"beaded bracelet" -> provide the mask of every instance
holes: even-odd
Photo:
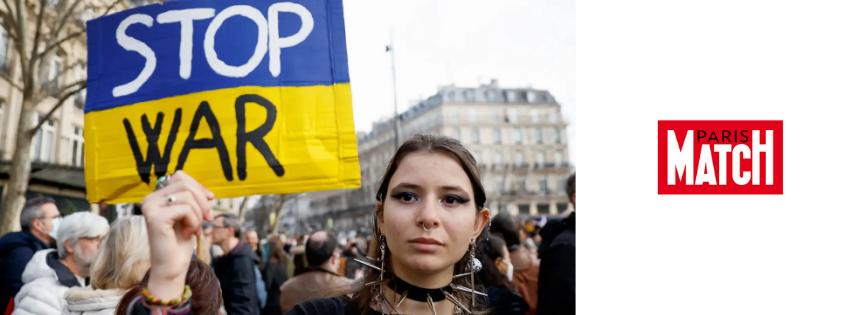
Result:
[[[160,299],[155,297],[150,293],[146,287],[142,289],[141,294],[145,301],[148,305],[165,306],[172,306],[179,305],[186,301],[190,299],[191,295],[191,290],[189,285],[185,285],[184,292],[181,298],[164,301]]]

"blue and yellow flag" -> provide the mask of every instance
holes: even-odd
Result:
[[[184,0],[140,7],[88,21],[88,95],[85,109],[86,179],[88,198],[91,202],[106,203],[138,202],[154,188],[157,177],[182,169],[210,189],[220,198],[260,194],[291,193],[359,187],[360,177],[348,71],[342,0],[304,0],[284,1]]]

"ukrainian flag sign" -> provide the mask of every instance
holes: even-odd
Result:
[[[291,193],[360,187],[360,177],[348,71],[342,0],[243,1],[227,0],[181,0],[140,7],[88,21],[88,95],[85,109],[86,181],[89,202],[122,203],[138,202],[154,189],[157,177],[182,169],[222,198],[259,194]]]

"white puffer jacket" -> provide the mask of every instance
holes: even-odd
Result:
[[[59,278],[56,271],[48,265],[48,255],[56,251],[52,249],[37,251],[27,265],[22,275],[23,286],[15,298],[15,309],[12,315],[60,315],[66,304],[64,296],[69,287],[60,283]],[[74,276],[67,271],[70,275],[65,276]]]
[[[125,291],[116,289],[108,290],[94,290],[90,288],[71,288],[66,292],[65,297],[67,302],[67,306],[62,314],[65,315],[113,315]]]

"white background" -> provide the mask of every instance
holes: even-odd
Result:
[[[851,314],[851,216],[849,171],[851,136],[851,2],[833,1],[594,1],[577,2],[576,70],[577,142],[578,203],[583,203],[578,225],[578,314]],[[657,120],[690,120],[780,119],[784,121],[784,196],[681,196],[657,195]]]

